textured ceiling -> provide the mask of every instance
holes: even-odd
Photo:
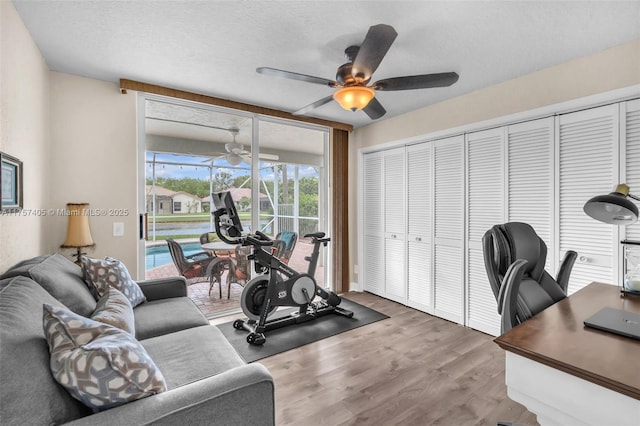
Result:
[[[102,1],[14,0],[14,4],[48,64],[52,70],[116,82],[122,77],[292,112],[332,93],[328,87],[256,74],[255,67],[266,66],[333,79],[338,66],[345,62],[343,51],[347,46],[361,43],[369,27],[379,23],[391,24],[399,34],[371,81],[398,76],[454,71],[461,77],[452,87],[398,92],[378,92],[377,96],[388,112],[381,120],[636,39],[640,38],[640,1],[537,1],[533,2],[515,1],[411,1]],[[363,112],[344,111],[334,101],[308,115],[362,126],[372,122]]]

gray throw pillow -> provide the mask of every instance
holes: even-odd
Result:
[[[26,260],[12,267],[1,276],[5,278],[19,276],[24,276],[32,279],[63,304],[74,312],[87,317],[95,310],[97,298],[91,294],[84,279],[81,267],[75,264],[70,260],[60,254],[56,254],[41,256]]]
[[[51,372],[54,377],[72,396],[97,412],[165,391],[167,387],[162,374],[141,344],[130,334],[118,328],[80,316],[62,307],[56,307],[49,304],[43,304],[43,324],[45,336],[49,346]]]
[[[91,258],[84,256],[81,259],[84,272],[85,278],[89,280],[89,285],[93,286],[100,297],[103,297],[109,287],[115,288],[124,294],[130,302],[132,307],[134,307],[146,301],[144,294],[136,282],[131,277],[125,265],[119,260],[109,257],[102,259]]]
[[[131,304],[124,294],[112,287],[109,287],[106,293],[99,299],[95,312],[91,315],[91,319],[119,328],[135,336],[135,326],[133,310]]]

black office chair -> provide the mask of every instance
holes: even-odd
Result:
[[[491,287],[498,304],[498,311],[501,315],[501,332],[504,333],[555,303],[565,298],[570,274],[577,256],[575,251],[567,251],[563,259],[555,281],[544,269],[547,253],[547,246],[530,225],[518,222],[512,222],[501,225],[496,225],[486,232],[482,239],[485,266]]]

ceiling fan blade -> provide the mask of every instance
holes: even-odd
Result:
[[[368,32],[353,62],[352,71],[353,76],[362,78],[368,80],[375,71],[391,46],[398,34],[393,27],[385,24],[379,24],[369,28]]]
[[[307,113],[314,109],[324,105],[332,101],[333,99],[333,95],[330,95],[326,97],[314,102],[314,103],[308,105],[292,113],[294,115],[302,115]]]
[[[273,68],[265,67],[256,68],[256,72],[260,74],[274,76],[284,78],[292,79],[311,83],[325,85],[331,87],[337,87],[338,85],[337,81],[329,80],[324,78],[312,76],[304,74],[281,70]]]
[[[445,73],[441,73],[410,76],[400,77],[385,79],[376,82],[372,85],[375,90],[386,91],[391,91],[408,90],[429,88],[442,87],[446,87],[452,85],[459,79],[459,75],[454,72],[449,72]]]
[[[387,113],[385,109],[378,100],[374,97],[367,105],[363,110],[372,120],[378,119]]]
[[[259,153],[257,158],[264,160],[270,160],[275,161],[279,160],[279,155],[275,154]],[[248,158],[252,158],[252,154],[250,153],[246,153],[242,155]]]

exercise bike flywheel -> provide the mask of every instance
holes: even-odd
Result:
[[[266,298],[269,279],[270,278],[261,276],[253,279],[244,287],[240,300],[242,309],[245,315],[250,319],[257,321],[259,320],[262,308]],[[278,306],[272,305],[267,313],[267,317],[273,313]]]

